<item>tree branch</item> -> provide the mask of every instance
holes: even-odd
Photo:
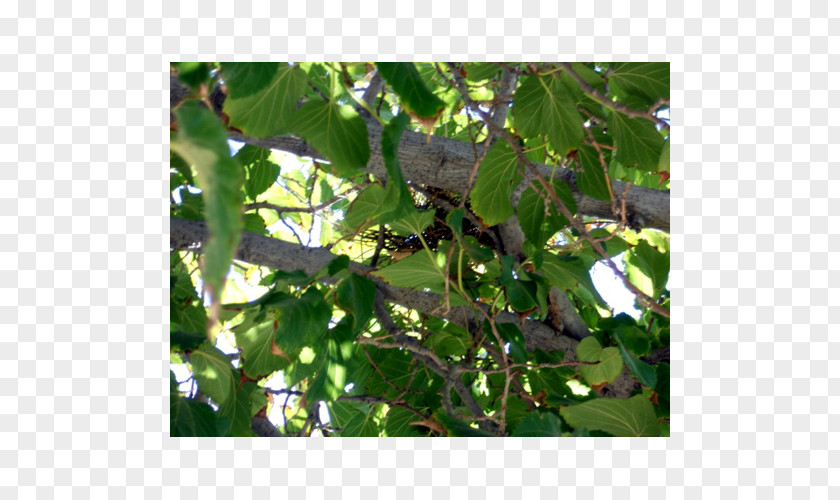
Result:
[[[475,164],[474,144],[432,135],[427,145],[425,134],[406,130],[402,135],[398,155],[404,177],[408,182],[428,185],[460,194],[468,184],[469,176]],[[647,188],[631,184],[627,197],[627,218],[631,227],[647,227],[670,232],[670,192]],[[580,214],[614,220],[611,203],[593,199],[576,190],[575,172],[569,169],[541,164],[534,164],[541,175],[549,178],[554,170],[554,177],[566,181],[571,186]],[[325,159],[323,155],[303,140],[292,136],[282,136],[263,138],[254,138],[229,130],[230,139],[269,149],[278,149],[300,156],[318,159]],[[366,171],[379,179],[386,179],[387,175],[381,149],[381,139],[382,127],[375,119],[366,118],[371,155]],[[188,94],[182,92],[184,88],[176,79],[171,79],[170,102],[174,106]],[[626,183],[612,180],[612,192],[623,192]]]

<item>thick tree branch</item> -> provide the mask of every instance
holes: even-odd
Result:
[[[427,185],[458,193],[468,184],[470,174],[476,161],[474,144],[432,135],[427,145],[427,135],[406,130],[402,135],[398,156],[403,175],[408,182]],[[657,190],[631,185],[627,195],[627,215],[629,226],[636,228],[648,227],[670,232],[670,192]],[[593,199],[580,193],[576,188],[574,171],[560,167],[537,164],[536,169],[544,176],[549,178],[554,170],[554,178],[564,180],[571,186],[581,214],[612,220],[614,216],[610,203]],[[301,139],[291,136],[255,138],[231,131],[228,136],[232,139],[265,148],[282,150],[296,155],[318,159],[325,159],[322,154]],[[381,138],[382,128],[376,120],[367,118],[368,132],[371,154],[366,170],[377,178],[386,179],[387,175],[381,150]],[[186,96],[183,85],[171,78],[170,102],[173,106]],[[613,192],[624,192],[626,182],[612,181]]]

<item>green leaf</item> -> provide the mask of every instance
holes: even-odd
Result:
[[[392,229],[400,235],[405,236],[416,234],[420,235],[428,227],[434,222],[435,210],[431,209],[424,211],[415,211],[400,219],[389,223]]]
[[[236,381],[230,360],[219,349],[205,342],[198,350],[192,352],[190,359],[194,376],[201,390],[215,402],[221,406],[225,405],[236,390]]]
[[[191,351],[207,340],[206,334],[202,334],[180,331],[170,331],[170,350],[175,351]],[[200,310],[204,311],[203,306]]]
[[[532,281],[526,281],[514,278],[512,271],[512,267],[513,261],[512,257],[506,255],[502,257],[502,272],[500,276],[500,283],[504,287],[506,296],[511,307],[517,311],[522,312],[529,311],[537,307],[537,284]]]
[[[353,322],[354,330],[359,330],[365,326],[373,313],[373,305],[376,291],[376,287],[373,282],[357,274],[353,273],[341,282],[335,289],[336,301],[339,307],[353,315]]]
[[[527,353],[525,345],[525,337],[515,323],[496,323],[496,329],[503,342],[510,345],[510,354],[515,363],[523,363],[527,361]],[[492,332],[489,322],[485,320],[484,325],[484,332],[487,337],[492,343],[496,343],[495,337]]]
[[[621,355],[631,374],[641,381],[645,385],[649,387],[656,387],[656,370],[650,365],[641,360],[629,352],[624,346],[622,342],[618,339],[619,348]]]
[[[254,137],[268,137],[287,132],[291,129],[296,107],[306,88],[307,82],[307,76],[301,69],[295,66],[281,65],[269,84],[252,93],[248,94],[251,89],[246,86],[246,96],[238,97],[231,95],[225,101],[223,109],[230,119],[230,125],[241,130],[244,134]]]
[[[382,76],[400,98],[401,104],[408,110],[420,117],[427,118],[436,117],[446,104],[436,96],[427,88],[414,64],[406,62],[394,63],[376,63],[377,68]]]
[[[473,82],[477,82],[493,78],[502,70],[498,63],[468,63],[465,68],[466,70],[466,79]]]
[[[659,159],[658,168],[658,172],[670,172],[670,140],[666,140]]]
[[[245,63],[227,62],[220,63],[223,73],[224,80],[228,90],[227,94],[229,98],[241,98],[246,97],[259,91],[271,84],[277,74],[279,62],[249,62]]]
[[[390,284],[401,287],[410,287],[418,289],[430,287],[436,285],[443,285],[445,276],[443,268],[445,264],[445,255],[440,253],[431,254],[425,251],[419,251],[389,266],[371,273],[384,279]]]
[[[274,336],[275,329],[273,325],[273,320],[268,320],[245,329],[235,330],[236,344],[242,350],[241,357],[244,371],[249,378],[256,379],[274,372],[284,367],[288,362],[279,356],[272,354],[271,347]]]
[[[659,99],[670,99],[670,62],[625,62],[612,64],[612,70],[609,77],[611,83],[618,83],[621,88],[628,93],[644,97],[648,105],[652,104]]]
[[[278,326],[275,337],[276,344],[292,359],[296,358],[304,346],[317,347],[326,331],[332,314],[322,295],[314,288],[309,288],[299,299],[289,298],[273,305],[276,311]]]
[[[334,276],[343,270],[348,269],[350,260],[347,255],[340,255],[330,261],[326,268],[327,274],[330,276]]]
[[[598,362],[598,365],[581,365],[579,370],[589,385],[595,385],[612,382],[619,376],[624,365],[618,349],[614,347],[602,348],[597,339],[593,337],[586,337],[579,344],[577,348],[577,356],[579,361],[590,362]]]
[[[621,437],[656,437],[661,435],[651,402],[641,394],[628,399],[597,399],[576,405],[563,408],[560,413],[572,428],[585,427],[591,430],[600,430]]]
[[[378,437],[380,433],[377,423],[373,420],[374,412],[372,408],[367,408],[363,405],[351,402],[340,402],[335,401],[327,403],[331,416],[331,422],[335,422],[337,427],[341,428],[340,436],[349,437]]]
[[[385,431],[388,437],[423,437],[429,435],[421,431],[424,427],[414,425],[410,425],[415,422],[424,420],[413,412],[405,408],[398,406],[391,406],[388,411],[385,421]]]
[[[632,353],[638,356],[642,356],[650,354],[651,350],[651,345],[650,338],[640,329],[635,324],[635,319],[633,325],[622,325],[614,327],[612,335],[618,343],[623,344]]]
[[[295,113],[292,129],[295,134],[301,136],[329,159],[336,175],[343,177],[351,177],[366,165],[370,156],[370,149],[365,121],[348,105],[337,105],[321,101],[312,101],[305,104]]]
[[[582,193],[593,198],[604,201],[610,201],[610,193],[603,167],[600,162],[598,154],[594,147],[587,145],[582,145],[578,152],[578,161],[581,169],[576,176],[576,184]]]
[[[665,142],[653,123],[643,118],[632,118],[615,111],[608,119],[609,129],[615,140],[615,158],[626,167],[636,167],[648,172],[657,172],[659,161]]]
[[[398,159],[399,141],[403,131],[410,121],[409,115],[401,113],[382,129],[382,154],[388,176],[383,206],[383,210],[387,207],[387,212],[380,217],[380,222],[388,222],[393,219],[402,217],[414,211],[414,202],[403,177]]]
[[[253,437],[253,433],[251,419],[255,412],[252,407],[252,398],[257,388],[257,384],[253,382],[247,382],[240,387],[236,392],[234,397],[225,405],[221,407],[218,415],[217,428],[218,434],[223,436],[246,437]]]
[[[512,436],[515,437],[557,437],[562,435],[563,422],[558,416],[550,412],[531,412],[521,421]]]
[[[371,221],[382,211],[385,195],[385,191],[380,184],[372,184],[360,193],[350,206],[344,221],[348,227],[352,229],[358,228],[367,222]]]
[[[505,141],[497,141],[485,156],[480,165],[475,185],[471,192],[471,205],[473,210],[487,226],[493,226],[502,222],[515,213],[510,199],[514,189],[520,182],[521,176],[517,170],[517,159],[516,154]]]
[[[187,85],[194,90],[198,90],[201,84],[210,81],[210,65],[206,62],[177,62],[179,63],[171,63],[178,68],[178,80]]]
[[[443,408],[440,408],[433,416],[448,432],[449,437],[494,437],[495,435],[486,431],[473,427],[468,423],[458,419],[448,416]]]
[[[269,159],[271,153],[268,149],[260,148],[247,144],[238,151],[234,157],[245,169],[247,173],[247,179],[245,186],[247,195],[253,200],[259,195],[266,191],[277,179],[280,171],[280,167]]]
[[[656,411],[658,416],[663,417],[670,417],[670,365],[667,363],[660,363],[656,366],[657,380],[655,391],[658,395]]]
[[[512,112],[515,125],[519,134],[525,137],[535,137],[546,133],[553,148],[559,155],[564,156],[570,151],[578,148],[583,138],[584,133],[581,116],[576,108],[574,99],[558,77],[546,76],[542,77],[530,76],[525,78],[515,94]]]
[[[640,239],[635,247],[625,254],[625,272],[630,281],[646,294],[654,298],[658,298],[663,293],[668,280],[670,268],[670,252],[661,253],[644,239]]]
[[[529,186],[523,193],[517,207],[517,217],[523,232],[528,240],[532,242],[536,248],[542,248],[547,239],[569,223],[565,217],[559,214],[550,197],[547,202],[541,194],[547,192],[539,185],[539,193]],[[568,186],[562,182],[556,182],[554,187],[558,197],[573,215],[577,210],[576,203]],[[548,206],[548,214],[546,214],[546,206]]]
[[[202,248],[203,256],[202,278],[214,302],[219,302],[223,285],[235,250],[239,242],[242,225],[241,210],[243,201],[241,196],[242,170],[236,161],[230,157],[225,128],[212,112],[199,106],[197,102],[191,101],[182,105],[176,112],[179,125],[178,136],[171,141],[171,148],[189,163],[195,166],[205,205],[206,221],[210,236]]]
[[[439,357],[460,356],[464,355],[470,346],[471,338],[466,330],[458,331],[453,329],[449,331],[442,330],[433,332],[426,341],[425,344],[433,350]]]
[[[216,435],[216,415],[208,404],[200,402],[181,396],[178,390],[178,383],[170,370],[170,437],[206,437]]]
[[[540,269],[543,275],[552,286],[577,294],[587,301],[593,301],[602,305],[606,304],[593,284],[588,268],[582,259],[578,257],[561,257],[546,251],[543,254],[543,263]]]
[[[307,396],[310,401],[327,400],[333,400],[344,393],[344,388],[347,384],[347,365],[343,351],[338,340],[331,336],[327,339],[326,346],[326,355],[324,358],[323,364],[311,384],[307,392]],[[352,352],[352,344],[348,342],[347,345],[350,351],[348,355]]]

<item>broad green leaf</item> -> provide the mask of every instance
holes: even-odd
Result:
[[[617,82],[622,89],[629,93],[644,97],[649,106],[659,99],[668,99],[670,95],[670,62],[624,62],[612,64],[612,70],[609,77],[611,83]]]
[[[364,437],[378,437],[380,433],[378,426],[373,417],[373,409],[357,403],[332,401],[327,403],[331,416],[331,422],[335,422],[337,427],[341,429],[341,436]]]
[[[385,191],[380,184],[372,184],[359,194],[359,196],[352,202],[345,218],[345,223],[349,228],[356,229],[366,222],[371,221],[380,214],[382,209],[385,195]]]
[[[578,257],[561,257],[546,251],[543,255],[543,263],[540,269],[543,275],[551,285],[560,289],[572,292],[588,301],[593,301],[602,305],[606,304],[593,284],[588,268],[582,259]]]
[[[242,97],[229,96],[225,101],[223,109],[230,119],[230,125],[241,130],[244,134],[254,137],[267,137],[277,135],[291,130],[296,107],[306,88],[307,82],[307,76],[301,69],[295,66],[281,65],[268,85],[252,93]]]
[[[330,261],[326,268],[327,275],[334,276],[343,270],[348,269],[350,260],[347,255],[340,255]]]
[[[513,261],[512,257],[506,255],[502,257],[502,272],[500,276],[500,283],[504,287],[506,296],[511,307],[518,312],[524,312],[529,311],[537,307],[537,284],[532,281],[526,281],[514,278],[512,267]]]
[[[243,214],[243,230],[246,231],[257,234],[261,234],[267,236],[269,235],[266,222],[258,213],[249,213],[247,214]]]
[[[424,420],[413,412],[405,408],[398,406],[391,406],[388,411],[385,421],[385,432],[390,437],[421,437],[429,435],[425,432],[421,432],[427,428],[411,424],[413,423]]]
[[[343,177],[351,177],[366,165],[370,156],[370,149],[366,125],[363,119],[348,105],[337,105],[321,101],[312,101],[303,105],[294,115],[292,130],[295,134],[301,136],[329,159],[336,175]]]
[[[255,413],[252,406],[252,398],[257,388],[257,384],[253,382],[247,382],[237,389],[234,396],[227,404],[221,407],[218,416],[217,428],[219,435],[225,436],[242,437],[253,437],[251,418]]]
[[[311,286],[300,298],[290,298],[272,305],[276,310],[278,326],[275,337],[276,344],[291,358],[295,359],[304,346],[318,346],[327,330],[331,315],[331,311],[320,292]]]
[[[310,401],[327,400],[333,400],[344,393],[344,388],[347,384],[347,368],[345,358],[338,340],[331,336],[327,339],[326,346],[326,355],[324,358],[322,366],[311,383],[307,396]],[[348,344],[352,351],[352,344]]]
[[[600,162],[598,154],[594,147],[587,145],[582,145],[578,152],[577,156],[580,168],[576,178],[576,184],[582,193],[593,198],[604,201],[610,201],[610,193],[603,167]],[[604,161],[609,161],[606,157]]]
[[[407,236],[413,234],[422,234],[424,230],[434,222],[435,210],[431,209],[424,211],[415,211],[400,219],[389,223],[392,229],[400,235]]]
[[[280,369],[287,365],[288,361],[271,353],[271,347],[275,330],[272,318],[261,323],[256,324],[247,329],[235,330],[236,344],[242,350],[241,357],[245,373],[252,379],[257,379]]]
[[[445,103],[436,96],[427,88],[414,64],[406,62],[394,63],[383,63],[376,63],[377,68],[382,76],[400,98],[401,103],[406,109],[423,118],[432,118],[437,116],[444,107]]]
[[[202,247],[203,257],[202,277],[214,303],[220,300],[223,285],[235,250],[239,242],[242,225],[241,211],[242,205],[242,169],[230,155],[225,128],[212,112],[199,106],[197,102],[191,101],[184,104],[176,111],[179,127],[178,135],[171,142],[172,149],[196,168],[205,206],[206,223],[211,237]]]
[[[563,408],[560,413],[572,428],[585,427],[591,430],[599,430],[621,437],[656,437],[661,435],[651,402],[641,394],[628,399],[597,399],[576,405]]]
[[[641,381],[645,385],[652,388],[656,386],[656,370],[650,365],[641,360],[627,350],[624,346],[620,339],[618,340],[619,348],[621,355],[631,374]]]
[[[572,63],[572,69],[591,86],[597,89],[605,85],[605,81],[601,74],[600,74],[583,63],[575,62],[577,63]]]
[[[247,173],[247,179],[245,185],[247,194],[253,201],[259,195],[266,191],[277,179],[280,171],[280,166],[270,160],[271,151],[261,148],[246,144],[238,151],[234,157],[245,169]]]
[[[650,337],[643,331],[635,325],[635,320],[633,325],[620,325],[613,328],[612,335],[619,343],[624,345],[630,352],[638,356],[650,355],[651,349],[651,344]]]
[[[204,437],[216,435],[216,415],[208,404],[200,402],[181,396],[178,390],[178,383],[170,370],[170,437]]]
[[[557,437],[562,435],[563,422],[558,416],[550,412],[531,412],[522,419],[512,436],[517,437]]]
[[[477,179],[471,193],[471,206],[476,215],[480,217],[486,226],[492,226],[502,222],[515,213],[511,200],[512,191],[519,184],[521,177],[517,169],[517,159],[516,154],[504,140],[496,142],[484,158],[480,165]]]
[[[584,132],[581,117],[575,106],[575,101],[559,78],[551,76],[537,77],[537,76],[526,77],[515,94],[512,111],[514,123],[520,136],[535,137],[546,133],[553,148],[559,155],[564,156],[570,151],[578,148],[583,138]]]
[[[640,239],[634,248],[625,254],[625,271],[627,276],[633,284],[640,288],[646,295],[657,298],[663,293],[668,280],[670,265],[670,252],[661,253],[644,239]]]
[[[190,361],[192,365],[193,374],[201,390],[215,402],[221,406],[225,405],[234,394],[237,380],[235,379],[230,359],[215,347],[205,342],[199,349],[192,352],[190,356]]]
[[[670,140],[666,140],[659,159],[658,168],[658,172],[670,172]]]
[[[470,81],[477,82],[495,77],[501,70],[500,64],[492,63],[468,63],[465,68],[466,70],[466,79]]]
[[[476,427],[464,421],[448,416],[445,411],[441,408],[434,414],[434,418],[448,431],[448,437],[494,437],[495,435]]]
[[[403,177],[398,159],[399,140],[410,119],[406,113],[401,113],[382,129],[382,153],[388,177],[383,205],[383,209],[389,210],[380,217],[380,222],[388,222],[393,219],[402,217],[414,211],[414,202]]]
[[[542,248],[547,239],[569,223],[567,219],[559,213],[550,197],[546,201],[542,194],[546,191],[539,185],[539,193],[529,186],[523,193],[517,207],[517,217],[523,232],[528,240],[532,242],[536,248]],[[577,210],[576,203],[572,195],[571,190],[565,183],[558,182],[553,186],[559,198],[573,215]]]
[[[469,347],[471,339],[466,331],[462,333],[455,333],[448,331],[436,331],[430,335],[425,344],[433,350],[439,357],[460,356],[464,355]]]
[[[579,344],[577,348],[577,356],[579,361],[590,362],[598,362],[598,365],[581,365],[579,370],[589,385],[597,385],[611,382],[619,376],[624,365],[619,350],[614,347],[602,348],[597,339],[593,337],[586,337]]]
[[[228,90],[228,97],[234,99],[243,98],[253,94],[261,90],[271,84],[278,72],[279,62],[249,62],[245,63],[227,62],[222,62],[221,66],[223,73],[224,80]]]
[[[443,285],[445,276],[443,271],[446,256],[441,253],[431,254],[425,251],[419,251],[391,265],[371,273],[382,278],[390,284],[401,287],[425,288],[435,285]]]
[[[608,120],[609,129],[615,140],[615,158],[626,167],[636,167],[648,172],[657,172],[659,161],[665,142],[653,123],[643,118],[631,118],[618,112],[613,112]]]
[[[355,330],[360,330],[367,323],[373,312],[373,306],[376,290],[375,284],[371,281],[357,274],[353,273],[341,282],[335,289],[336,299],[337,304],[343,309],[353,315],[353,324]]]

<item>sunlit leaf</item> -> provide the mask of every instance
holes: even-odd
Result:
[[[643,118],[631,118],[619,112],[614,112],[608,120],[610,131],[615,140],[615,158],[627,167],[636,167],[648,172],[655,172],[658,168],[660,158],[665,142],[652,122]]]
[[[364,121],[353,108],[347,105],[338,105],[321,101],[310,101],[302,106],[294,115],[292,130],[316,148],[328,158],[336,175],[344,177],[351,177],[367,164],[370,154],[367,129]]]
[[[561,155],[565,155],[570,151],[579,147],[584,134],[581,117],[575,106],[575,100],[560,80],[552,76],[530,76],[525,78],[516,92],[512,111],[515,125],[522,137],[534,137],[546,133],[553,148]]]
[[[625,400],[617,399],[597,399],[576,405],[563,408],[560,415],[574,428],[585,427],[591,430],[600,430],[616,436],[643,437],[653,437],[660,436],[659,428],[651,402],[641,394]]]
[[[343,280],[335,290],[337,303],[344,310],[350,312],[353,316],[354,327],[359,330],[366,324],[373,312],[373,306],[376,290],[375,284],[371,281],[357,274],[352,274]]]
[[[477,179],[471,193],[471,203],[473,211],[478,215],[487,226],[499,224],[515,213],[511,200],[512,191],[520,181],[521,176],[517,170],[517,159],[516,154],[505,141],[497,141],[486,155],[480,165]]]
[[[579,361],[592,362],[599,363],[595,365],[581,365],[579,370],[589,385],[596,385],[611,382],[619,376],[624,365],[619,350],[614,347],[602,348],[599,342],[593,337],[586,337],[580,343],[577,348],[577,356]]]
[[[561,257],[548,252],[543,252],[543,263],[540,269],[543,275],[552,286],[581,295],[587,300],[596,302],[600,304],[606,304],[593,284],[588,268],[581,258],[575,257]]]
[[[220,64],[223,72],[224,79],[228,89],[228,97],[234,99],[243,98],[253,94],[261,90],[271,84],[278,72],[279,62],[250,62],[246,63],[228,62],[224,62]]]
[[[670,62],[623,62],[611,64],[612,70],[609,77],[611,83],[618,83],[622,89],[629,93],[645,97],[648,104],[652,104],[658,99],[668,99],[670,95]]]
[[[256,81],[254,87],[261,87],[252,93],[253,88],[247,85],[243,97],[230,96],[225,100],[223,110],[230,117],[230,125],[241,130],[244,134],[254,137],[266,137],[288,132],[291,128],[296,106],[303,95],[307,82],[306,74],[296,66],[281,65],[277,70],[272,80],[267,86],[263,86],[261,81]]]
[[[194,375],[202,391],[220,405],[225,405],[234,393],[236,388],[236,381],[230,361],[221,351],[208,343],[204,343],[199,349],[192,352],[190,358]]]
[[[445,255],[437,253],[434,257],[424,250],[413,254],[393,264],[371,273],[382,278],[392,285],[403,287],[422,288],[444,283],[444,276]]]

